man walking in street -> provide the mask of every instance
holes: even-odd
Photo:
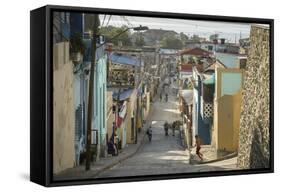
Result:
[[[168,136],[168,133],[169,125],[167,121],[166,120],[164,124],[165,136]]]
[[[149,140],[150,143],[152,139],[152,130],[151,126],[147,129],[147,133]]]
[[[200,139],[198,135],[195,135],[195,139],[196,145],[195,144],[196,148],[196,152],[197,156],[201,159],[202,162],[203,160],[203,155],[200,151],[202,143],[201,138]]]

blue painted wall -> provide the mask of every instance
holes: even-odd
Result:
[[[207,145],[211,143],[210,130],[210,124],[204,122],[200,112],[201,104],[202,86],[202,84],[201,79],[199,75],[196,75],[196,85],[194,88],[194,106],[193,110],[194,120],[194,131],[195,135],[197,134],[202,139],[204,144]]]
[[[96,64],[95,79],[94,98],[95,98],[94,107],[94,128],[98,130],[100,134],[99,135],[99,141],[104,141],[107,132],[106,127],[107,127],[106,116],[106,105],[107,107],[106,98],[106,91],[107,87],[106,80],[106,75],[107,69],[106,71],[107,56],[105,53],[104,56],[100,57],[99,58]]]
[[[70,36],[72,36],[77,33],[80,33],[82,38],[83,30],[83,17],[82,13],[70,13]]]
[[[224,72],[221,75],[221,98],[224,95],[233,95],[237,93],[241,88],[242,84],[242,73]],[[232,86],[229,86],[230,85]]]

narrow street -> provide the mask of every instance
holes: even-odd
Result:
[[[156,175],[178,173],[217,170],[222,170],[224,165],[223,163],[219,164],[215,164],[211,167],[208,165],[189,165],[189,151],[184,149],[180,144],[179,134],[177,130],[174,137],[171,132],[173,131],[169,130],[169,135],[165,136],[163,125],[167,120],[170,123],[180,118],[179,110],[177,109],[178,103],[176,99],[176,95],[170,89],[166,89],[166,92],[169,93],[168,102],[165,101],[165,97],[164,94],[161,102],[158,96],[152,106],[152,110],[149,118],[151,123],[153,134],[151,143],[149,142],[147,137],[145,137],[145,142],[138,152],[132,157],[103,172],[96,177],[100,178],[144,175],[151,175],[152,173]],[[227,166],[233,168],[232,162],[228,161]]]
[[[220,23],[202,20],[195,25],[195,21],[187,19],[184,23],[181,19],[168,20],[164,18],[150,17],[136,17],[132,15],[78,13],[55,11],[53,15],[52,64],[53,73],[52,96],[52,157],[52,177],[54,181],[60,181],[98,178],[97,180],[142,176],[170,175],[174,174],[223,171],[258,168],[269,168],[271,159],[270,140],[270,108],[269,104],[270,66],[270,28],[259,24],[228,22],[225,27]],[[32,129],[38,131],[40,123]]]

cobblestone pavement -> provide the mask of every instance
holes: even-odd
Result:
[[[169,101],[167,102],[158,100],[152,104],[152,110],[150,117],[153,134],[151,143],[147,138],[140,150],[132,157],[103,172],[97,176],[99,178],[114,177],[131,176],[168,174],[190,172],[199,172],[220,170],[231,169],[235,169],[236,165],[236,158],[220,162],[209,164],[199,165],[201,164],[191,165],[190,162],[189,151],[182,148],[179,143],[179,137],[177,131],[175,136],[172,136],[170,131],[169,136],[165,136],[164,133],[163,125],[165,121],[171,122],[180,119],[180,114],[178,110],[178,102],[174,94],[169,90]],[[163,98],[165,100],[164,95]]]

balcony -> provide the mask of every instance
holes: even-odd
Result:
[[[122,70],[118,69],[120,70],[114,70],[110,71],[109,75],[108,76],[107,83],[108,87],[126,87],[131,88],[135,87],[138,78],[137,78],[138,76],[131,72],[126,70]]]

